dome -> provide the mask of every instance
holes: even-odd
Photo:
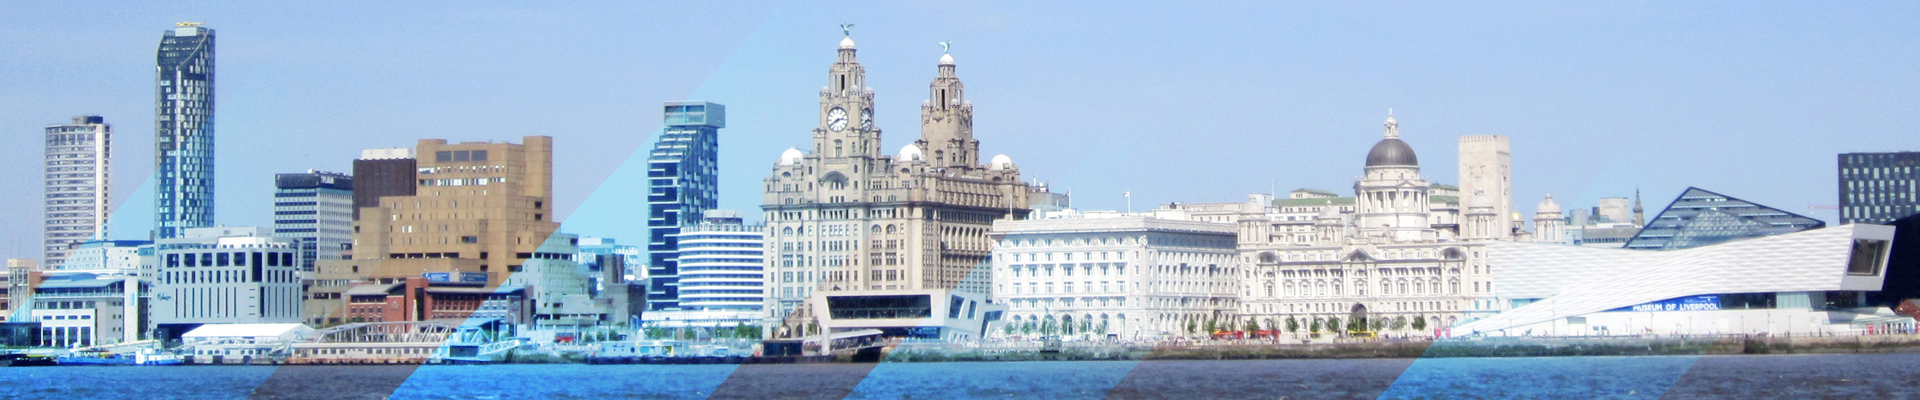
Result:
[[[940,58],[939,65],[954,65],[955,63],[953,57],[949,54],[945,54]]]
[[[1013,163],[1009,157],[1003,154],[993,156],[989,164],[989,168],[992,170],[1004,170],[1013,168]]]
[[[912,144],[909,144],[900,149],[896,158],[897,161],[906,162],[924,162],[924,157],[923,152],[916,146]]]
[[[1418,166],[1417,156],[1409,144],[1397,138],[1386,138],[1374,145],[1368,154],[1366,162],[1366,167],[1385,166]]]
[[[853,41],[848,37],[844,37],[842,41],[840,41],[839,46],[840,49],[854,49],[855,45]]]
[[[782,153],[776,165],[784,166],[793,165],[799,163],[803,157],[803,153],[795,148],[790,148]]]
[[[1562,212],[1561,208],[1549,193],[1544,200],[1537,205],[1537,213],[1549,213],[1558,214]]]

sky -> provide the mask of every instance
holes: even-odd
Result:
[[[877,100],[876,119],[889,153],[918,137],[917,112],[947,39],[973,105],[983,158],[1005,153],[1031,178],[1072,193],[1076,209],[1124,209],[1130,191],[1134,210],[1174,202],[1233,202],[1251,194],[1314,187],[1348,194],[1390,108],[1432,182],[1457,183],[1457,139],[1464,135],[1507,135],[1512,141],[1516,210],[1529,215],[1545,194],[1569,209],[1641,191],[1652,214],[1690,185],[1834,222],[1836,198],[1837,153],[1920,150],[1908,120],[1920,106],[1920,2],[1614,2],[1599,4],[1388,2],[1105,3],[1080,5],[1043,2],[583,2],[554,6],[499,2],[326,2],[319,4],[172,1],[135,3],[77,2],[0,2],[0,135],[0,150],[0,258],[39,258],[44,127],[83,114],[101,114],[113,127],[114,238],[144,238],[152,212],[138,191],[152,171],[155,50],[162,33],[180,21],[197,21],[216,31],[216,221],[227,226],[271,225],[272,174],[316,170],[347,172],[362,148],[410,147],[419,139],[520,142],[524,135],[555,137],[555,213],[567,233],[641,241],[644,181],[633,173],[659,127],[662,102],[701,99],[728,105],[728,127],[721,132],[721,207],[757,215],[762,180],[785,148],[806,147],[843,23],[850,23]]]

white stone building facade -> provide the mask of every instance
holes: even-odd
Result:
[[[1005,323],[1015,335],[1060,335],[1116,338],[1130,340],[1207,335],[1200,331],[1207,321],[1229,324],[1237,320],[1241,266],[1236,255],[1236,229],[1232,224],[1191,220],[1184,212],[1163,210],[1143,214],[1081,213],[1068,211],[1042,219],[996,221],[992,235],[998,245],[993,252],[993,302],[1009,306]],[[1006,335],[1010,331],[1004,327],[993,334]]]

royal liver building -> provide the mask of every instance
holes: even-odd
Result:
[[[802,304],[817,292],[873,292],[961,288],[984,294],[990,243],[986,235],[995,219],[1024,217],[1028,212],[1029,186],[1021,182],[1019,170],[1005,155],[995,156],[989,164],[979,165],[978,142],[973,136],[973,113],[950,55],[942,55],[921,112],[922,137],[892,156],[882,155],[881,129],[874,125],[874,91],[865,82],[865,70],[857,60],[854,42],[849,37],[840,41],[837,58],[828,71],[827,86],[820,89],[819,119],[809,152],[791,148],[781,155],[766,182],[763,210],[767,224],[768,331],[775,337],[791,337],[819,331],[817,312]]]

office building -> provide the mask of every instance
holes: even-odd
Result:
[[[265,227],[210,227],[187,229],[179,237],[155,241],[153,294],[149,310],[158,338],[175,339],[179,335],[203,324],[267,323],[299,323],[302,303],[302,271],[298,261],[298,250],[292,241],[274,238]]]
[[[1610,197],[1598,199],[1596,206],[1588,208],[1576,207],[1570,208],[1571,213],[1563,214],[1562,243],[1588,247],[1611,248],[1620,248],[1640,232],[1644,225],[1644,211],[1637,191],[1633,199],[1625,197]]]
[[[768,225],[766,255],[769,301],[765,326],[773,337],[796,337],[818,332],[824,311],[809,307],[836,304],[858,306],[861,296],[929,296],[943,299],[977,270],[986,271],[992,244],[986,236],[993,220],[1025,218],[1033,191],[1020,179],[1019,167],[1002,154],[981,165],[973,129],[973,105],[966,98],[952,55],[943,55],[936,65],[936,75],[921,106],[921,137],[892,156],[882,154],[881,129],[874,124],[874,90],[867,85],[864,67],[857,61],[855,43],[843,37],[819,98],[817,126],[810,131],[810,151],[789,148],[777,160],[764,184],[763,210]],[[831,293],[835,301],[816,296]],[[846,322],[840,326],[862,326],[857,322]]]
[[[47,126],[45,130],[45,180],[44,193],[43,260],[49,267],[58,267],[63,263],[74,246],[81,242],[105,237],[110,198],[111,128],[101,116],[73,116],[71,124]]]
[[[1693,187],[1689,187],[1624,245],[1629,249],[1652,250],[1668,250],[1698,247],[1717,243],[1761,237],[1821,228],[1826,226],[1824,221]]]
[[[213,226],[215,209],[214,186],[215,151],[214,124],[215,39],[213,30],[201,27],[199,23],[182,23],[164,34],[157,53],[156,128],[154,181],[155,185],[155,239],[168,239],[182,235],[185,229]]]
[[[718,131],[725,127],[725,106],[718,103],[691,101],[666,103],[663,121],[665,126],[648,157],[648,262],[647,266],[648,288],[647,302],[650,310],[672,310],[680,308],[679,299],[678,269],[674,256],[677,250],[676,236],[682,226],[698,223],[703,211],[717,207],[717,185]]]
[[[1237,250],[1238,229],[1234,223],[1199,221],[1179,210],[1157,210],[1147,213],[1085,212],[1067,210],[1032,219],[995,221],[991,237],[999,244],[993,249],[992,302],[1009,308],[1004,322],[990,335],[1063,335],[1090,338],[1146,340],[1174,337],[1210,336],[1203,327],[1222,324],[1237,328],[1242,269]]]
[[[471,318],[488,318],[516,324],[533,323],[533,300],[524,286],[508,285],[492,288],[486,287],[487,275],[452,272],[429,272],[420,276],[401,279],[396,283],[360,282],[346,291],[344,322],[388,322],[442,319],[465,320]]]
[[[1848,153],[1839,155],[1839,190],[1840,224],[1862,223],[1889,224],[1896,220],[1920,213],[1920,152],[1889,152],[1885,153]]]
[[[353,178],[343,174],[310,170],[304,173],[276,174],[276,190],[274,197],[274,237],[294,241],[300,251],[300,265],[303,271],[313,272],[315,259],[342,260],[351,239],[353,208]]]
[[[579,253],[576,236],[555,233],[559,224],[552,221],[552,137],[526,136],[521,144],[489,142],[452,143],[436,139],[421,139],[416,146],[417,163],[414,195],[380,197],[376,206],[361,208],[355,225],[351,260],[318,260],[304,319],[315,325],[341,324],[345,311],[342,295],[361,283],[394,284],[429,273],[453,273],[486,278],[486,286],[519,285],[528,288],[530,298],[537,299],[533,318],[544,323],[570,321],[593,313],[594,302],[588,299],[588,278],[573,258]]]
[[[362,156],[353,162],[353,218],[357,220],[361,208],[379,206],[379,198],[394,196],[412,196],[416,194],[417,162],[413,148],[393,148],[389,149],[367,149],[362,151]]]
[[[764,276],[763,225],[745,225],[738,212],[733,210],[706,210],[699,224],[683,226],[675,236],[679,249],[675,255],[679,273],[679,308],[675,310],[651,311],[642,316],[647,326],[668,328],[701,327],[723,328],[741,325],[758,325],[762,323],[761,313],[766,299]]]
[[[6,292],[4,297],[5,303],[0,303],[0,322],[15,321],[14,315],[20,311],[32,309],[28,302],[31,297],[33,288],[39,284],[41,277],[36,259],[8,259],[4,288]],[[26,318],[26,314],[19,317]]]
[[[41,327],[41,347],[65,347],[110,345],[140,340],[146,336],[147,326],[143,321],[149,282],[138,277],[138,269],[109,271],[97,270],[86,272],[58,271],[48,273],[39,286],[33,289],[33,306],[30,312],[31,321],[39,322]]]
[[[123,272],[137,274],[151,271],[142,271],[145,260],[141,253],[145,251],[150,254],[152,250],[152,242],[137,240],[95,240],[79,243],[69,257],[68,262],[49,270],[56,271],[109,273]]]

